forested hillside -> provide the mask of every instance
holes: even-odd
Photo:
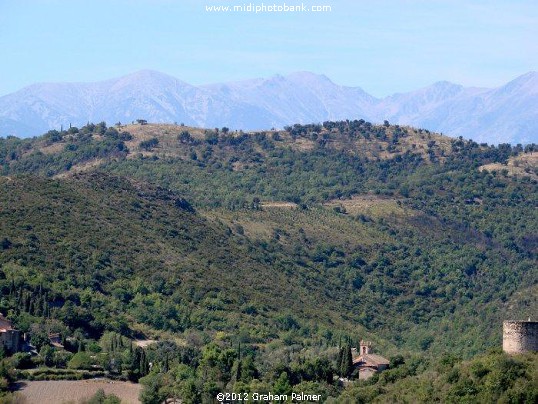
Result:
[[[495,354],[481,365],[458,364],[463,360],[500,346],[503,318],[526,318],[538,313],[538,208],[536,146],[490,146],[407,127],[373,124],[361,120],[292,126],[283,131],[231,132],[226,128],[207,130],[176,125],[136,125],[108,127],[104,123],[48,133],[35,139],[0,138],[0,308],[22,331],[58,329],[87,345],[113,333],[129,339],[153,338],[163,341],[146,352],[158,366],[146,378],[147,394],[173,394],[193,402],[208,399],[220,391],[307,390],[336,398],[344,391],[333,382],[339,349],[363,338],[373,340],[378,351],[391,358],[401,354],[407,367],[390,370],[386,377],[343,394],[360,403],[360,397],[390,401],[399,388],[417,391],[426,381],[425,372],[436,371],[437,383],[463,384],[438,397],[501,397],[499,391],[465,390],[463,383],[477,383],[475,366],[491,367],[492,374],[505,366],[519,369],[510,380],[536,377],[535,358],[517,366]],[[446,353],[460,358],[455,362],[437,362]],[[420,401],[411,391],[406,400]],[[434,396],[421,393],[426,403]]]

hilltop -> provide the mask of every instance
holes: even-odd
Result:
[[[428,130],[390,124],[374,125],[361,119],[353,121],[326,122],[322,124],[294,125],[288,126],[283,130],[273,130],[245,132],[226,128],[200,128],[176,124],[120,124],[108,129],[104,122],[79,128],[74,127],[62,132],[54,130],[34,139],[19,139],[12,137],[3,141],[4,153],[11,149],[12,159],[8,155],[3,162],[5,172],[38,171],[42,173],[45,167],[54,175],[64,172],[75,172],[120,158],[134,159],[141,157],[164,158],[177,158],[187,161],[194,160],[193,152],[197,153],[196,159],[208,149],[217,146],[211,152],[211,158],[223,161],[234,160],[233,171],[241,170],[241,161],[247,162],[258,157],[268,158],[275,150],[303,153],[316,153],[324,150],[370,162],[400,160],[411,155],[425,163],[443,163],[455,157],[467,148],[485,152],[492,158],[503,161],[510,156],[503,147],[497,148],[461,139],[454,139]],[[69,165],[61,167],[55,164],[59,158],[69,159]],[[41,164],[34,167],[30,160],[39,160]],[[532,145],[524,150],[535,150]],[[515,150],[523,151],[521,147]]]
[[[113,128],[102,124],[73,128],[61,133],[53,131],[34,139],[9,139],[1,141],[3,174],[10,177],[2,182],[11,198],[3,202],[19,215],[4,231],[25,217],[22,208],[27,201],[44,204],[30,209],[37,213],[50,204],[63,209],[44,189],[59,187],[71,193],[86,195],[95,212],[112,208],[106,228],[126,230],[109,238],[125,241],[114,249],[125,257],[150,257],[161,273],[170,273],[170,265],[186,260],[185,250],[174,251],[167,240],[158,241],[131,226],[144,219],[148,230],[162,228],[158,217],[175,217],[178,213],[154,214],[132,184],[151,184],[173,193],[165,201],[182,200],[196,212],[177,218],[190,241],[199,238],[189,233],[201,226],[232,246],[238,243],[241,254],[227,262],[242,262],[259,256],[261,269],[241,275],[241,282],[256,282],[252,276],[270,279],[269,295],[279,295],[275,290],[287,290],[291,276],[300,276],[290,284],[302,285],[301,290],[282,294],[297,299],[296,305],[285,299],[272,308],[279,314],[286,306],[298,314],[326,295],[333,304],[327,325],[340,318],[355,326],[392,328],[393,316],[400,304],[410,308],[416,317],[406,327],[409,334],[412,322],[446,321],[448,311],[468,310],[467,297],[492,293],[486,285],[510,284],[506,299],[516,296],[514,286],[526,280],[531,288],[535,274],[511,270],[532,265],[537,246],[533,229],[536,222],[535,166],[509,176],[484,168],[508,165],[512,159],[534,162],[532,148],[491,147],[407,127],[371,124],[361,120],[290,126],[286,130],[247,133],[218,129],[204,129],[168,124],[129,125]],[[193,247],[203,255],[187,259],[202,269],[214,261],[211,243]],[[227,265],[215,265],[211,279],[231,280],[216,289],[230,294],[238,285],[223,273]],[[42,229],[38,240],[66,227],[77,229],[80,225],[63,221]],[[109,250],[104,244],[88,241],[80,246],[90,257],[94,251]],[[38,254],[57,259],[57,252],[42,244]],[[154,240],[167,258],[158,259],[155,248],[142,240]],[[387,313],[381,318],[371,315],[364,305],[366,301],[378,313]],[[104,194],[90,195],[96,187],[111,197],[104,207]],[[518,298],[510,306],[516,313],[522,306]],[[128,265],[124,258],[112,267]],[[446,337],[438,341],[440,347],[447,343]],[[61,264],[46,261],[51,268]],[[426,280],[420,275],[433,271]],[[133,201],[122,200],[131,193]],[[100,233],[97,222],[92,232]],[[82,239],[74,234],[65,239]],[[177,233],[168,228],[161,233]],[[48,247],[61,244],[58,239]],[[492,304],[490,296],[483,304]],[[393,330],[385,338],[394,338]],[[8,231],[18,234],[15,226]],[[138,270],[144,275],[145,264]],[[354,301],[362,308],[357,312]]]

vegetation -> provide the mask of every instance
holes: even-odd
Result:
[[[143,403],[175,398],[188,402],[207,402],[219,392],[267,392],[321,394],[324,400],[363,402],[498,401],[531,402],[535,399],[536,355],[510,358],[498,353],[483,353],[500,345],[501,322],[505,317],[524,318],[537,312],[538,194],[533,170],[491,171],[487,167],[503,167],[514,161],[530,162],[537,146],[484,145],[390,124],[375,126],[361,120],[290,126],[284,131],[247,133],[148,124],[113,128],[91,124],[26,140],[14,138],[0,139],[0,304],[0,309],[22,332],[29,332],[38,357],[17,354],[7,359],[3,385],[8,385],[22,368],[27,378],[79,378],[94,374],[141,382]],[[392,357],[390,370],[344,390],[337,378],[351,376],[351,350],[361,338],[373,340],[378,352]],[[64,349],[50,346],[49,334],[60,334]],[[159,340],[143,349],[133,342],[147,337]]]
[[[106,395],[103,389],[99,389],[89,400],[85,400],[80,403],[83,404],[119,404],[122,402],[121,401],[116,395],[112,394]]]
[[[451,355],[446,355],[435,362],[428,364],[415,360],[409,360],[349,389],[339,397],[337,402],[370,403],[403,403],[407,402],[422,403],[440,402],[447,403],[475,402],[484,403],[502,402],[507,403],[530,403],[538,401],[538,371],[536,355],[513,357],[497,352],[493,352],[486,355],[479,356],[470,361],[462,361]]]

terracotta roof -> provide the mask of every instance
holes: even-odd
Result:
[[[365,355],[362,355],[357,358],[353,360],[353,364],[358,364],[367,366],[370,365],[376,365],[374,366],[383,365],[389,365],[390,363],[391,362],[387,359],[379,355],[375,354],[369,354]]]

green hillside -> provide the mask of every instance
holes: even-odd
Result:
[[[538,312],[537,260],[538,246],[538,198],[534,146],[484,145],[405,127],[346,121],[288,127],[285,131],[246,133],[190,128],[174,125],[151,125],[108,128],[103,124],[52,132],[35,139],[0,138],[0,292],[0,309],[24,332],[37,323],[62,325],[65,335],[75,333],[88,343],[112,332],[131,338],[173,339],[175,348],[158,347],[148,352],[167,374],[173,370],[182,398],[191,390],[194,402],[219,391],[241,390],[241,384],[275,389],[284,372],[291,386],[309,382],[326,396],[338,397],[341,391],[326,374],[335,365],[338,347],[367,337],[384,356],[419,355],[423,372],[430,371],[428,356],[449,353],[466,358],[500,346],[502,319],[525,318]],[[190,360],[164,359],[162,351],[193,348]],[[237,367],[252,367],[243,377]]]
[[[105,329],[129,334],[132,322],[146,324],[156,329],[180,332],[191,327],[210,330],[231,329],[242,324],[257,323],[264,338],[273,336],[275,314],[286,308],[298,318],[333,317],[330,313],[337,309],[323,295],[321,287],[311,288],[315,295],[298,292],[293,284],[308,283],[308,271],[289,271],[285,257],[276,253],[265,256],[265,251],[246,238],[234,235],[229,228],[218,222],[205,220],[183,199],[172,192],[100,173],[92,173],[61,180],[25,176],[1,180],[1,230],[3,237],[2,266],[5,291],[13,287],[30,293],[38,289],[46,294],[51,306],[47,314],[73,328],[82,327],[93,335],[100,335]],[[326,308],[313,310],[317,303],[323,303]],[[254,305],[256,314],[244,314]],[[18,309],[14,306],[3,308],[3,312]]]
[[[480,355],[469,361],[463,361],[451,355],[446,355],[428,364],[422,363],[413,358],[401,363],[371,379],[349,389],[336,400],[329,399],[328,402],[353,403],[429,403],[433,402],[452,403],[533,403],[538,399],[538,362],[535,355],[530,354],[513,357],[497,352],[491,352],[486,355]]]

